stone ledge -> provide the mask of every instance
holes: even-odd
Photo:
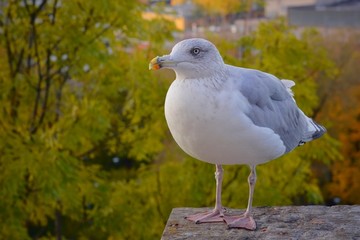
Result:
[[[343,239],[360,240],[360,206],[339,205],[330,207],[324,206],[297,206],[275,207],[260,207],[254,208],[254,218],[257,223],[257,230],[251,231],[240,229],[227,229],[226,223],[210,223],[196,224],[184,219],[184,216],[212,209],[206,208],[174,208],[171,213],[161,239],[166,240],[194,239],[199,240],[218,239],[222,240],[229,239],[233,240],[252,239],[271,239],[275,240],[282,239],[312,239],[341,240]],[[244,210],[227,209],[228,215],[238,215],[244,212]]]

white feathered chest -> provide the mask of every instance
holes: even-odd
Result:
[[[238,90],[230,91],[228,86],[223,86],[224,90],[209,87],[210,85],[196,80],[189,79],[185,80],[175,80],[169,89],[166,97],[165,106],[165,116],[170,130],[175,140],[178,144],[185,152],[194,157],[203,161],[215,164],[258,164],[266,162],[279,156],[284,153],[284,148],[278,136],[268,129],[255,126],[248,117],[244,114],[247,110],[248,105],[244,97]]]

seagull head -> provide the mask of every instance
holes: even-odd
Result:
[[[216,47],[210,42],[204,39],[198,38],[193,38],[184,40],[176,44],[169,55],[159,56],[152,59],[149,65],[149,69],[156,70],[163,68],[173,69],[178,77],[183,78],[200,78],[205,77],[208,75],[213,75],[217,71],[221,70],[224,65],[223,60]]]

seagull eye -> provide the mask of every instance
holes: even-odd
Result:
[[[192,50],[190,51],[193,56],[194,54],[194,56],[199,54],[201,50],[199,49],[201,48],[192,48],[194,49],[190,49]]]

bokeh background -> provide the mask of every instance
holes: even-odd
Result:
[[[192,159],[180,150],[169,133],[164,119],[163,106],[166,92],[175,74],[166,70],[152,72],[148,70],[148,63],[154,56],[167,54],[176,42],[188,37],[205,37],[216,44],[226,63],[267,71],[281,78],[294,80],[297,84],[293,89],[298,104],[306,114],[327,127],[328,133],[320,139],[298,148],[282,158],[258,167],[258,179],[254,199],[254,206],[306,205],[311,204],[360,204],[360,1],[354,0],[217,0],[139,1],[37,0],[0,0],[0,239],[159,239],[172,208],[213,206],[215,198],[214,166]],[[223,202],[226,207],[246,208],[248,194],[247,177],[250,170],[245,166],[226,166],[223,187]]]

